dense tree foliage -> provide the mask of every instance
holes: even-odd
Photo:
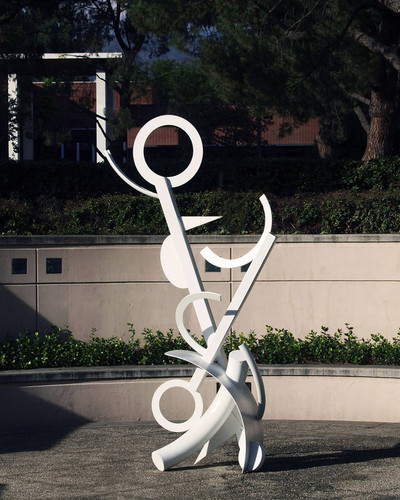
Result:
[[[213,83],[223,99],[230,102],[240,101],[250,106],[256,115],[273,110],[296,117],[300,122],[313,115],[321,117],[320,145],[325,156],[334,153],[334,146],[346,138],[346,117],[353,108],[368,136],[364,159],[384,156],[396,151],[399,135],[399,118],[398,95],[400,60],[399,52],[400,2],[379,0],[368,2],[358,2],[322,0],[255,0],[249,1],[233,0],[229,2],[215,0],[202,25],[195,48]],[[198,2],[193,2],[194,9]]]
[[[367,102],[370,118],[370,123],[367,129],[368,137],[368,143],[364,158],[367,159],[385,156],[394,152],[399,152],[398,145],[400,128],[399,89],[400,59],[400,0],[377,0],[364,7],[362,3],[357,9],[353,9],[352,15],[346,27],[348,28],[346,34],[368,51],[373,70],[373,74],[369,81],[369,93],[361,97],[361,101]]]
[[[64,137],[62,129],[63,118],[54,114],[56,94],[62,94],[66,97],[70,97],[70,85],[56,85],[62,79],[65,83],[73,77],[65,71],[62,75],[41,75],[40,65],[36,63],[44,52],[71,52],[96,51],[101,49],[105,41],[112,39],[112,33],[108,24],[102,21],[100,14],[91,0],[64,0],[60,1],[26,0],[0,1],[0,74],[5,91],[2,94],[3,100],[7,99],[6,84],[8,74],[18,74],[19,97],[18,102],[11,101],[9,122],[15,125],[7,131],[11,136],[16,133],[16,125],[25,122],[27,105],[33,91],[32,80],[51,76],[45,80],[43,100],[44,105],[36,129],[37,133],[46,138],[50,143],[58,138],[62,141]],[[5,118],[2,122],[2,127],[8,126]],[[7,104],[2,102],[2,109],[7,109]],[[8,115],[3,113],[4,118]]]
[[[168,59],[154,61],[150,67],[151,84],[154,101],[169,113],[183,115],[194,124],[202,137],[204,143],[228,146],[243,145],[253,145],[257,139],[258,126],[263,127],[267,126],[267,116],[265,116],[263,122],[259,124],[254,119],[248,107],[239,103],[233,104],[220,98],[209,81],[207,73],[197,60],[188,60],[180,62]]]
[[[105,40],[110,38],[111,34],[109,26],[102,20],[94,1],[88,0],[80,0],[76,1],[70,0],[54,1],[32,0],[0,1],[0,26],[1,30],[0,47],[0,52],[12,58],[18,55],[23,56],[39,56],[45,52],[66,52],[95,51],[101,49]]]
[[[398,152],[399,124],[398,91],[400,2],[380,0],[361,2],[322,0],[240,0],[205,2],[191,1],[179,2],[180,8],[173,4],[166,8],[160,0],[138,2],[131,0],[132,8],[142,8],[141,22],[153,30],[161,29],[163,19],[169,19],[169,25],[184,47],[197,56],[218,96],[224,101],[248,106],[256,117],[274,111],[292,116],[300,123],[312,116],[321,117],[321,130],[318,139],[322,156],[335,155],[337,146],[353,138],[354,122],[352,115],[357,117],[366,137],[365,160]],[[174,10],[176,16],[171,19],[170,10]]]
[[[38,0],[0,0],[0,36],[1,66],[5,75],[16,63],[16,55],[37,56],[44,52],[99,50],[113,40],[122,53],[122,58],[109,62],[110,83],[120,95],[121,110],[111,118],[117,136],[122,135],[135,121],[130,108],[149,90],[150,81],[157,87],[158,97],[164,92],[164,101],[171,110],[185,110],[187,116],[210,126],[203,132],[210,137],[211,124],[227,129],[226,123],[233,123],[229,135],[231,142],[236,142],[238,130],[248,130],[251,137],[260,132],[273,113],[295,118],[294,125],[302,123],[312,116],[319,116],[321,126],[318,143],[322,157],[336,156],[339,147],[355,140],[355,136],[364,134],[366,160],[398,153],[399,143],[400,0],[375,0],[354,2],[347,0],[173,0],[63,0],[59,2]],[[192,56],[191,62],[181,65],[159,66],[149,70],[148,59],[165,53],[172,44]],[[282,131],[290,134],[290,124]],[[166,85],[165,91],[160,90],[161,83]]]

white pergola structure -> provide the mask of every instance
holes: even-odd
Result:
[[[103,160],[101,154],[105,155],[107,144],[107,138],[111,132],[106,117],[106,108],[113,108],[113,91],[107,87],[105,63],[107,59],[122,57],[121,53],[111,53],[45,53],[38,61],[29,61],[33,68],[39,73],[45,75],[55,75],[66,68],[71,74],[80,75],[95,75],[96,95],[96,143],[97,153],[96,158],[98,162]],[[34,159],[33,128],[33,96],[25,111],[27,116],[22,127],[18,127],[17,133],[9,139],[8,148],[8,157],[15,160],[24,159]],[[18,74],[9,74],[8,79],[8,97],[10,116],[15,112],[15,104],[18,100]]]

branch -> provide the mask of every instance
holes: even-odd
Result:
[[[357,116],[359,120],[361,125],[367,134],[369,133],[370,129],[370,124],[365,114],[359,105],[355,105],[354,108],[355,113]]]
[[[349,92],[345,90],[348,95],[354,99],[360,102],[369,106],[371,102],[370,99],[367,98],[357,93],[355,93]]]
[[[258,10],[264,15],[271,18],[281,29],[285,31],[285,32],[289,30],[288,26],[284,23],[282,19],[274,14],[274,11],[282,4],[284,0],[278,0],[272,7],[268,8],[258,1],[254,0],[251,4],[254,11]]]
[[[359,120],[361,125],[367,134],[369,134],[370,124],[363,110],[359,105],[355,103],[353,107],[355,113]],[[358,93],[348,91],[343,84],[338,83],[339,87],[344,91],[346,95],[357,101],[369,106],[371,102],[371,100]]]
[[[111,17],[115,36],[121,48],[125,52],[129,52],[130,48],[123,39],[120,28],[120,17],[121,13],[120,9],[120,5],[121,4],[117,3],[117,12],[115,12],[112,4],[111,0],[107,0],[108,12]]]
[[[287,29],[287,33],[294,31],[295,28],[300,25],[303,20],[307,17],[311,15],[314,10],[319,6],[320,2],[320,0],[317,0],[314,5],[309,10],[304,13],[304,15],[297,20]]]
[[[92,4],[93,3],[96,10],[100,13],[108,17],[109,13],[106,6],[104,9],[98,1],[99,0],[92,0]]]
[[[102,133],[108,142],[110,144],[114,143],[113,142],[112,138],[106,134],[106,133],[103,127],[99,121],[97,120],[96,119],[96,123]],[[107,161],[107,159],[97,146],[97,143],[95,148],[97,153],[102,157],[104,161]]]
[[[377,0],[377,2],[395,13],[400,14],[400,0]]]
[[[386,61],[390,63],[397,72],[400,72],[400,57],[398,51],[399,48],[398,45],[393,46],[389,46],[382,43],[376,40],[371,36],[366,34],[359,29],[355,27],[350,27],[348,31],[355,41],[360,44],[367,48],[372,52],[382,55]]]
[[[305,13],[290,26],[284,23],[282,19],[275,15],[274,12],[283,2],[283,0],[278,0],[271,8],[267,8],[255,0],[251,3],[254,9],[254,10],[258,10],[268,17],[270,17],[281,29],[285,31],[285,36],[291,39],[295,40],[304,37],[305,32],[296,32],[298,28],[304,19],[310,15],[318,7],[322,0],[315,0],[314,5],[309,8]]]
[[[278,0],[271,8],[267,8],[263,5],[259,3],[261,2],[255,1],[251,2],[252,6],[261,11],[265,14],[269,15],[270,14],[280,6],[280,4],[282,4],[284,0]]]

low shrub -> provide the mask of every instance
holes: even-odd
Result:
[[[176,189],[177,192],[193,192],[215,190],[219,188],[233,192],[261,191],[280,196],[293,196],[297,194],[312,193],[316,194],[344,190],[364,191],[372,189],[384,190],[397,189],[400,185],[400,157],[396,156],[373,160],[366,162],[350,160],[329,160],[313,158],[255,158],[250,150],[237,148],[230,152],[224,148],[205,148],[204,158],[200,170],[188,184]],[[100,163],[96,164],[63,160],[57,161],[22,161],[0,160],[0,171],[2,179],[0,186],[0,198],[17,198],[32,201],[41,195],[66,201],[72,197],[87,198],[109,194],[129,194],[133,190],[117,176],[108,163]],[[164,154],[156,163],[157,171],[162,175],[171,175],[166,168],[181,162],[180,158],[170,157]],[[120,166],[134,181],[140,184],[144,183],[133,164],[128,163]]]
[[[93,336],[88,343],[74,338],[70,330],[53,327],[50,331],[41,335],[37,332],[32,333],[25,331],[14,340],[9,340],[0,345],[0,368],[5,369],[19,369],[55,367],[90,366],[108,366],[126,364],[134,364],[138,361],[135,357],[139,342],[133,335],[129,341],[125,342],[117,338],[101,338]]]
[[[149,365],[183,363],[179,360],[164,355],[166,351],[189,348],[181,336],[175,336],[171,329],[166,333],[145,329],[141,336],[137,336],[133,326],[129,325],[130,338],[127,342],[115,337],[107,338],[96,337],[94,331],[88,342],[75,339],[70,331],[54,327],[49,332],[42,334],[25,331],[12,341],[8,340],[0,345],[0,370],[57,367],[136,365]],[[346,331],[338,330],[332,335],[328,333],[328,328],[322,326],[320,334],[312,331],[303,339],[296,339],[289,330],[272,328],[268,326],[265,334],[258,336],[252,331],[248,334],[231,332],[225,340],[224,349],[227,354],[243,343],[247,344],[258,364],[323,363],[366,365],[370,364],[381,365],[400,365],[400,332],[391,341],[379,334],[374,334],[368,339],[360,339],[355,335],[351,326],[346,325]],[[205,346],[204,339],[197,339],[201,346]]]
[[[206,156],[203,167],[189,184],[175,190],[178,207],[183,215],[221,215],[222,219],[194,229],[192,233],[232,234],[261,233],[264,225],[263,210],[257,198],[264,192],[270,201],[273,215],[273,233],[280,234],[396,233],[400,231],[400,156],[365,162],[339,160],[248,158],[240,156]],[[3,182],[0,186],[0,235],[61,234],[102,234],[118,235],[164,234],[168,232],[158,200],[134,193],[106,164],[92,164],[0,161],[0,170]],[[136,182],[141,183],[135,176],[135,168],[130,164],[123,166]]]
[[[0,199],[0,234],[7,235],[54,234],[145,235],[160,235],[169,233],[158,200],[148,197],[118,194],[86,199],[76,199],[65,201],[40,197],[34,202]],[[268,195],[273,215],[273,234],[338,234],[361,233],[398,233],[400,229],[400,192],[386,191],[376,191],[365,193],[344,192],[313,195],[300,195],[289,198],[280,198],[272,195]],[[264,226],[264,214],[259,198],[262,192],[231,193],[223,191],[209,191],[201,193],[183,193],[176,196],[178,207],[183,215],[221,215],[223,218],[191,230],[192,234],[261,234]]]

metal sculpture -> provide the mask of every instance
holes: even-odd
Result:
[[[107,151],[108,158],[112,167],[121,178],[137,191],[159,199],[163,210],[170,234],[163,242],[161,250],[161,264],[166,277],[176,287],[188,289],[189,293],[179,303],[176,310],[176,321],[179,331],[193,351],[180,350],[167,352],[166,355],[186,361],[194,365],[196,369],[190,381],[180,380],[171,380],[164,383],[156,390],[152,402],[152,411],[157,422],[167,430],[185,433],[166,446],[151,453],[153,461],[158,470],[167,470],[197,452],[196,463],[232,436],[236,435],[239,447],[238,461],[244,472],[256,471],[263,464],[265,453],[263,446],[263,432],[261,421],[265,408],[265,394],[262,380],[254,359],[245,343],[226,357],[222,347],[226,336],[252,287],[274,243],[275,237],[271,234],[272,218],[270,207],[265,194],[260,198],[265,214],[265,226],[261,238],[251,251],[236,259],[223,259],[206,246],[201,252],[202,257],[212,264],[221,268],[234,268],[248,264],[248,269],[219,325],[215,324],[208,300],[222,300],[219,294],[205,291],[191,250],[186,231],[197,226],[211,222],[220,217],[189,217],[181,216],[176,204],[172,189],[189,181],[199,169],[203,154],[203,144],[197,131],[186,119],[173,115],[164,115],[151,120],[140,129],[133,146],[133,158],[137,169],[143,178],[155,187],[155,192],[141,187],[124,174]],[[150,169],[144,157],[144,146],[149,135],[156,129],[163,126],[175,126],[186,132],[192,143],[193,155],[188,167],[178,175],[167,177],[160,176]],[[192,396],[196,405],[193,414],[187,421],[178,423],[167,420],[160,410],[160,398],[171,387],[185,388]],[[200,346],[186,328],[183,319],[184,311],[191,303],[194,307],[207,347]],[[220,383],[220,389],[208,409],[203,414],[203,404],[199,389],[208,373]],[[256,400],[245,383],[249,368],[253,376],[257,395]]]

